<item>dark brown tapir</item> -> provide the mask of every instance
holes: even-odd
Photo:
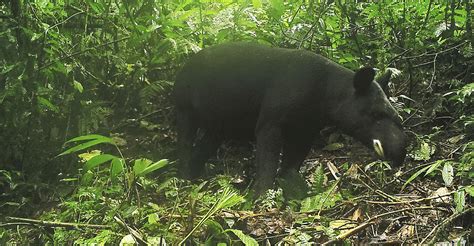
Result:
[[[387,87],[391,74],[387,73],[378,81],[374,81],[375,71],[371,68],[363,68],[355,72],[348,69],[312,52],[302,50],[275,48],[253,43],[238,42],[218,45],[204,49],[193,56],[185,65],[177,76],[174,89],[176,103],[179,158],[181,165],[179,169],[183,176],[189,178],[196,178],[202,173],[206,161],[212,156],[223,141],[229,139],[256,139],[256,182],[255,189],[258,194],[272,187],[281,160],[281,172],[286,172],[292,168],[298,170],[311,148],[314,139],[319,136],[320,130],[327,126],[337,126],[344,132],[360,141],[370,148],[377,146],[377,153],[384,159],[390,160],[394,165],[400,165],[405,160],[407,143],[400,118],[388,100],[383,89]]]

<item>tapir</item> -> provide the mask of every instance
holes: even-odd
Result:
[[[204,49],[193,55],[177,75],[174,87],[177,121],[178,150],[180,162],[179,172],[185,177],[193,179],[201,175],[205,167],[205,163],[216,151],[223,141],[233,139],[256,139],[256,161],[255,192],[260,194],[272,186],[279,170],[284,173],[292,169],[298,170],[309,152],[315,139],[325,126],[334,126],[371,148],[376,147],[376,154],[396,165],[402,164],[406,155],[407,142],[400,117],[390,103],[385,93],[391,75],[389,71],[376,82],[374,69],[366,67],[355,72],[313,52],[297,49],[276,48],[261,44],[242,42],[232,42],[213,46]]]

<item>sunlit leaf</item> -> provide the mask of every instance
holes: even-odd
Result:
[[[252,4],[254,8],[262,8],[262,1],[260,0],[252,0]]]
[[[467,186],[469,187],[465,187],[465,191],[472,197],[474,197],[474,186]]]
[[[243,244],[247,246],[257,246],[259,245],[257,241],[253,238],[245,234],[240,230],[232,229],[227,229],[226,232],[231,232],[238,237]]]
[[[75,80],[74,79],[73,84],[75,89],[81,93],[83,92],[83,87],[81,83]]]
[[[151,160],[144,158],[140,159],[138,159],[134,161],[133,172],[136,176],[139,176],[152,162]]]
[[[76,137],[67,141],[66,143],[81,141],[90,140],[96,140],[100,139],[110,141],[108,142],[113,143],[112,139],[101,135],[95,134],[89,134],[91,135],[87,135]]]
[[[150,164],[139,172],[135,172],[135,174],[138,176],[143,176],[159,169],[160,169],[165,166],[169,163],[168,159],[163,159],[159,161],[152,164]],[[135,169],[133,170],[135,171]]]
[[[88,160],[84,166],[84,170],[90,170],[98,166],[115,158],[116,158],[115,156],[108,154],[103,154],[95,156]]]
[[[444,181],[446,186],[451,186],[454,178],[454,170],[452,165],[448,162],[446,162],[444,166],[442,171],[442,175],[443,181]]]
[[[459,213],[463,211],[465,207],[465,191],[462,189],[454,193],[454,201],[456,205],[456,211]]]
[[[103,143],[110,143],[110,139],[101,138],[99,139],[91,140],[91,141],[80,144],[69,149],[65,151],[58,155],[58,156],[62,156],[68,154],[83,150],[90,147]]]

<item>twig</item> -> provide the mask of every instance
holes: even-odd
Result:
[[[444,50],[438,52],[432,53],[428,53],[426,52],[419,55],[404,57],[402,58],[407,59],[419,58],[425,56],[435,56],[440,54],[445,53],[454,49],[458,48],[463,45],[468,43],[470,41],[468,40],[465,41],[459,44]]]
[[[440,230],[459,217],[465,214],[470,213],[474,211],[474,207],[470,207],[472,208],[467,209],[462,212],[453,214],[449,217],[447,218],[441,223],[435,226],[430,232],[420,243],[420,245],[425,245],[425,242],[434,234],[436,235],[426,244],[429,245],[433,245],[436,238],[436,236],[439,232]]]
[[[429,86],[428,87],[430,90],[432,85],[432,84],[434,80],[436,72],[436,61],[438,54],[436,54],[433,60],[433,71]]]
[[[89,51],[92,50],[105,46],[116,43],[126,40],[130,38],[130,36],[127,36],[120,39],[116,40],[115,40],[98,45],[94,47],[87,48],[83,50],[79,51],[66,55],[60,57],[54,61],[52,61],[37,69],[39,71],[50,66],[56,62],[60,60],[66,59]]]
[[[21,222],[33,225],[39,225],[47,227],[63,227],[67,228],[74,229],[82,227],[84,228],[103,229],[109,229],[113,227],[109,225],[88,224],[76,223],[61,222],[45,221],[26,218],[14,217],[6,217],[6,219],[7,219],[14,222]],[[7,225],[12,223],[8,223],[6,224],[1,224],[3,225]]]
[[[376,224],[379,219],[388,215],[415,210],[432,210],[439,209],[434,207],[428,206],[421,206],[423,207],[408,208],[392,211],[377,215],[371,218],[365,222],[354,228],[346,232],[341,234],[333,239],[326,242],[321,245],[331,245],[336,243],[349,237],[374,224]]]
[[[393,205],[402,204],[417,203],[431,200],[443,197],[449,196],[456,192],[457,191],[453,191],[446,194],[428,197],[413,200],[399,201],[387,201],[389,202],[383,201],[376,201],[362,200],[368,203],[375,204]]]
[[[117,216],[114,216],[114,219],[123,227],[129,231],[130,235],[132,235],[135,240],[135,242],[139,245],[147,245],[147,243],[143,238],[138,231],[131,227],[126,224],[122,219]]]

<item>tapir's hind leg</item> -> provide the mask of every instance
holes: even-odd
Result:
[[[194,140],[195,140],[197,129],[198,127],[195,120],[192,116],[193,115],[190,111],[184,110],[177,108],[177,133],[178,143],[179,165],[179,169],[178,171],[181,177],[186,178],[192,178],[192,170],[190,161],[192,153]]]

